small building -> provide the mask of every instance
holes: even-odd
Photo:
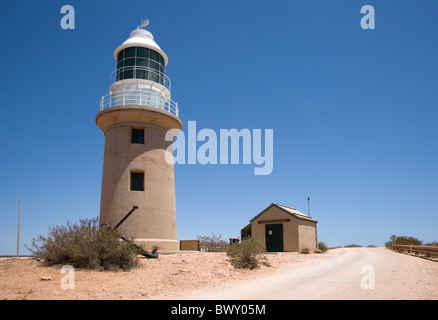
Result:
[[[267,252],[300,252],[306,248],[311,252],[317,249],[317,221],[293,208],[273,203],[253,218],[248,225],[241,230],[241,240],[251,237],[256,239],[265,246]]]

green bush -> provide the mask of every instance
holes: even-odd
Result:
[[[393,246],[392,241],[388,241],[390,242],[385,242],[385,247],[388,249],[392,249],[392,244]]]
[[[328,249],[327,245],[323,242],[319,242],[318,245],[318,249],[323,253],[327,251]]]
[[[423,245],[423,241],[418,239],[414,237],[403,236],[399,236],[396,240],[396,245]],[[389,249],[392,249],[392,245],[393,245],[392,241],[390,241],[385,243],[385,247]],[[429,244],[424,244],[427,245]]]
[[[252,238],[248,238],[240,243],[236,243],[229,247],[226,252],[229,258],[232,265],[237,268],[243,268],[254,269],[258,267],[261,263],[269,267],[269,262],[261,255],[265,249],[256,239]]]
[[[399,245],[423,245],[423,241],[422,241],[418,239],[413,237],[401,236],[396,239],[396,244]]]
[[[119,232],[110,228],[102,229],[98,228],[98,217],[90,220],[84,219],[75,224],[67,223],[67,226],[53,226],[49,228],[49,232],[47,237],[39,236],[32,240],[32,248],[29,248],[35,255],[43,260],[45,265],[70,265],[75,268],[96,269],[128,269],[136,265],[136,258],[138,251],[127,243],[121,240]]]

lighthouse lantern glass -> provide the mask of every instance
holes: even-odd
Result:
[[[164,83],[164,58],[157,52],[151,49],[142,47],[129,47],[119,51],[117,59],[117,81],[127,79],[141,79],[153,81],[163,85]]]

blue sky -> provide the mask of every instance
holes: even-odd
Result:
[[[16,254],[18,201],[22,199],[20,253],[28,253],[24,246],[40,234],[47,234],[48,226],[99,216],[104,136],[95,124],[100,98],[108,92],[110,75],[114,69],[113,52],[145,18],[151,19],[148,28],[169,58],[167,73],[172,82],[172,99],[178,102],[183,125],[195,120],[199,129],[274,129],[274,170],[269,176],[254,176],[254,165],[175,165],[178,240],[195,239],[197,235],[221,234],[224,239],[239,236],[241,228],[272,202],[290,206],[307,213],[307,194],[311,194],[311,216],[318,221],[318,238],[330,246],[357,244],[383,246],[392,234],[416,237],[426,242],[438,240],[438,171],[437,167],[438,47],[437,3],[433,1],[368,0],[260,1],[130,1],[10,1],[3,3],[0,14],[1,58],[0,156],[0,254]],[[361,7],[367,4],[375,7],[376,30],[361,30]],[[75,7],[75,30],[62,30],[60,8],[66,4]]]

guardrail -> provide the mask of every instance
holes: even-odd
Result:
[[[428,246],[408,245],[392,245],[392,249],[394,250],[401,251],[405,251],[417,253],[420,252],[426,252],[431,253],[438,254],[438,247],[434,246]]]
[[[139,89],[139,90],[126,91],[122,91],[114,93],[110,93],[102,97],[100,104],[100,109],[101,111],[108,108],[116,106],[135,105],[146,106],[164,110],[178,117],[179,113],[178,104],[170,99],[166,102],[163,97],[157,94],[151,94],[151,90],[143,90]]]

